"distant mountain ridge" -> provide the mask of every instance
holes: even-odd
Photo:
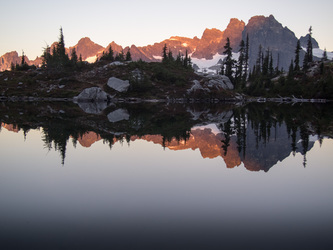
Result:
[[[125,54],[129,49],[133,60],[141,60],[150,62],[155,61],[160,61],[164,44],[166,44],[176,58],[178,53],[185,54],[186,50],[194,58],[202,60],[212,60],[214,56],[219,55],[222,57],[227,36],[229,37],[233,50],[236,54],[242,38],[245,42],[247,34],[249,37],[249,43],[250,47],[249,56],[249,64],[251,68],[255,64],[258,54],[260,44],[264,52],[268,49],[272,52],[274,63],[274,67],[279,66],[281,68],[287,69],[291,61],[294,57],[294,53],[298,39],[292,31],[285,27],[275,19],[272,14],[268,17],[262,16],[255,16],[250,19],[247,25],[242,21],[236,18],[232,18],[224,31],[215,28],[211,29],[205,29],[201,38],[196,37],[192,38],[174,36],[152,45],[137,47],[136,45],[128,46],[124,48],[115,42],[111,42],[106,48],[93,42],[90,38],[86,37],[80,39],[76,45],[67,49],[67,53],[70,55],[73,48],[75,48],[78,56],[81,55],[83,60],[93,62],[104,52],[108,51],[111,45],[115,54],[119,53],[123,50]],[[17,52],[13,51],[6,54],[0,57],[0,71],[9,69],[12,63],[16,64],[21,60]],[[26,63],[38,65],[42,62],[40,56],[31,62],[26,56]],[[308,36],[300,37],[302,46],[306,43]],[[312,41],[314,49],[319,47],[314,37]],[[301,55],[301,60],[304,55],[304,51]]]

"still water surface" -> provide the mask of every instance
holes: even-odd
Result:
[[[2,111],[2,126],[0,134],[0,153],[1,157],[0,176],[0,241],[1,249],[329,249],[333,247],[332,233],[333,229],[333,157],[332,120],[330,108],[314,107],[314,113],[309,113],[313,107],[295,107],[264,107],[255,105],[248,107],[209,107],[201,110],[187,107],[177,107],[173,110],[157,107],[162,116],[135,111],[128,107],[120,107],[127,112],[123,120],[111,121],[95,115],[72,114],[70,119],[64,115],[73,112],[73,107],[50,106],[53,116],[46,112],[40,120],[32,111],[28,116],[23,112],[7,106]],[[114,106],[109,114],[120,109]]]

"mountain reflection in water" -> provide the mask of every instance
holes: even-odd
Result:
[[[65,164],[67,142],[71,140],[75,147],[77,143],[89,148],[95,142],[100,140],[109,145],[110,151],[116,142],[131,144],[131,142],[139,139],[155,143],[172,150],[199,149],[203,158],[211,158],[222,157],[229,169],[239,166],[243,163],[245,168],[251,171],[267,171],[278,162],[292,154],[301,153],[304,157],[302,164],[306,167],[306,154],[313,146],[317,138],[321,144],[324,137],[333,137],[333,113],[332,105],[318,105],[312,104],[292,105],[282,104],[284,105],[251,103],[245,106],[219,105],[196,105],[170,104],[166,105],[158,104],[119,104],[106,107],[105,103],[102,108],[93,108],[88,105],[77,105],[69,103],[37,103],[3,103],[0,110],[2,127],[14,132],[23,131],[25,136],[32,129],[42,128],[42,139],[46,148],[59,151],[62,159],[62,164]]]
[[[333,249],[331,234],[333,227],[332,139],[333,105],[282,105],[253,103],[243,106],[222,105],[144,104],[117,104],[101,106],[90,104],[80,106],[72,103],[14,103],[0,103],[0,146],[1,150],[0,177],[0,249],[201,249]]]

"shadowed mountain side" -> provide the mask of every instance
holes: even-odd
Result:
[[[263,170],[267,173],[271,167],[275,165],[280,161],[282,161],[290,155],[292,151],[292,137],[288,135],[287,128],[285,124],[281,124],[275,128],[271,127],[270,132],[271,136],[265,141],[258,141],[258,137],[254,128],[248,129],[246,133],[247,140],[247,144],[246,155],[241,157],[241,159],[247,169],[251,171],[258,171]],[[302,152],[301,138],[299,133],[297,131],[295,139],[297,143],[295,152],[302,153],[304,156],[304,152]],[[310,141],[307,150],[308,151],[314,146],[314,142]]]
[[[165,147],[169,149],[174,151],[190,149],[195,150],[199,149],[202,157],[212,159],[219,157],[223,158],[228,168],[233,168],[240,165],[241,163],[240,157],[239,157],[236,144],[234,142],[230,147],[227,155],[224,155],[224,152],[222,148],[222,143],[223,135],[219,134],[215,135],[211,129],[199,129],[191,130],[191,134],[188,140],[184,141],[184,140],[180,141],[173,139],[169,142],[165,142]],[[163,145],[163,140],[162,136],[158,135],[146,135],[141,137],[133,136],[132,135],[131,140],[134,141],[140,139],[157,144]]]

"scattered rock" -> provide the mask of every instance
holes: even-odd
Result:
[[[130,117],[126,109],[119,108],[121,109],[118,109],[108,114],[108,116],[107,116],[109,121],[113,123],[124,120],[129,120],[129,116]]]
[[[142,81],[143,79],[142,71],[137,68],[138,69],[136,69],[131,72],[133,77],[138,81]]]
[[[128,80],[124,80],[126,81],[113,77],[112,77],[108,80],[107,84],[110,88],[114,89],[119,92],[126,92],[128,89],[130,85]]]
[[[90,88],[84,89],[78,96],[74,97],[74,101],[82,102],[91,101],[99,102],[103,101],[107,101],[111,99],[112,97],[102,90],[101,88],[97,87],[92,87]]]
[[[202,90],[205,91],[210,92],[210,90],[206,88],[203,88],[199,81],[197,80],[193,80],[193,84],[191,88],[187,90],[188,95],[189,94],[194,92],[198,90]]]
[[[125,64],[122,62],[116,61],[111,63],[110,63],[104,66],[103,68],[106,69],[110,66],[120,66]]]

